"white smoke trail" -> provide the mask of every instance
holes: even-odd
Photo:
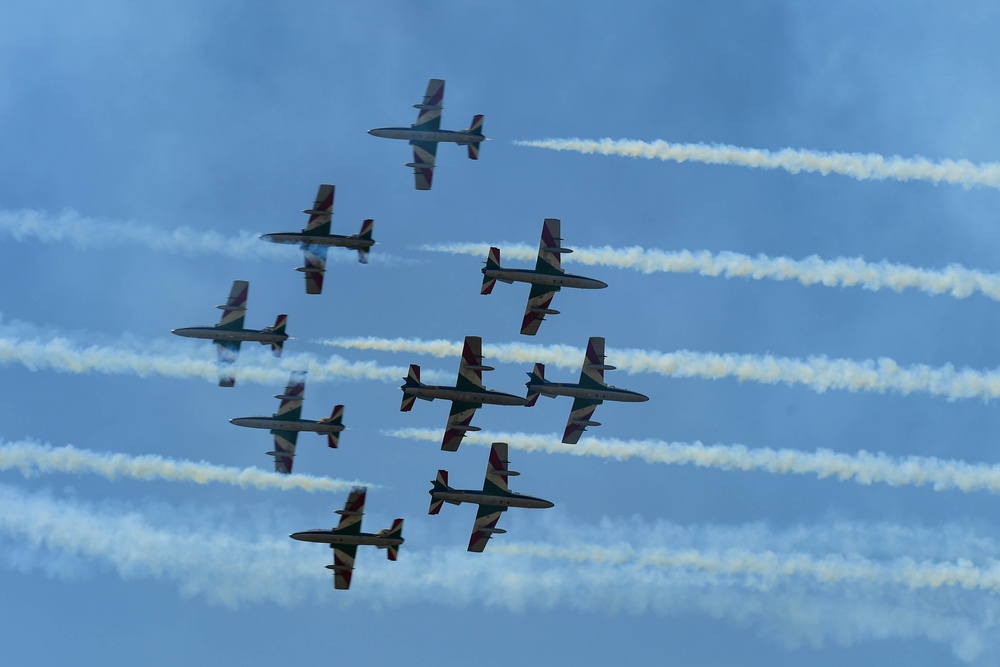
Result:
[[[1000,465],[977,464],[961,461],[914,456],[895,458],[882,453],[860,451],[855,454],[847,454],[821,449],[811,452],[786,449],[757,448],[751,449],[743,445],[705,445],[699,442],[687,443],[651,440],[629,441],[585,437],[576,445],[562,444],[557,434],[542,435],[508,432],[469,432],[464,441],[471,444],[488,445],[494,442],[507,442],[511,447],[524,451],[575,455],[624,461],[637,459],[654,464],[687,465],[724,470],[755,471],[777,474],[815,475],[821,479],[830,477],[863,485],[882,484],[893,486],[930,486],[936,491],[959,490],[966,493],[983,491],[1000,495]],[[384,431],[384,435],[406,439],[436,442],[441,440],[441,431],[432,429],[406,428]]]
[[[48,340],[28,340],[0,335],[0,365],[18,363],[33,371],[48,370],[77,374],[94,372],[108,374],[133,374],[142,377],[153,375],[174,378],[197,378],[217,383],[221,369],[213,358],[181,354],[147,353],[125,348],[99,345],[81,346],[67,339],[58,337]],[[310,381],[319,382],[343,379],[397,382],[407,374],[404,367],[380,366],[371,361],[351,362],[335,355],[323,360],[305,354],[287,355],[279,359],[264,355],[255,355],[250,351],[244,351],[233,368],[238,381],[272,385],[285,382],[292,370],[307,370]],[[445,374],[431,370],[428,377],[443,377]]]
[[[70,208],[57,215],[28,209],[17,210],[0,210],[0,231],[19,241],[33,239],[44,242],[68,242],[81,249],[115,247],[132,245],[144,247],[154,251],[192,257],[215,255],[237,259],[289,261],[298,255],[295,245],[269,243],[260,239],[258,233],[241,230],[234,236],[225,236],[215,231],[181,227],[170,230],[135,221],[117,222],[85,217]],[[375,263],[410,263],[411,260],[372,251],[369,259]],[[328,262],[356,262],[355,252],[340,252],[336,249],[328,254]],[[278,224],[285,229],[293,230],[298,226],[292,222]]]
[[[814,255],[801,260],[784,257],[752,256],[733,252],[683,251],[672,252],[638,247],[615,248],[607,247],[577,248],[572,255],[565,255],[562,261],[635,270],[643,272],[694,273],[707,277],[748,278],[757,280],[796,281],[805,286],[820,285],[831,287],[859,287],[873,291],[888,289],[899,292],[909,289],[916,289],[932,295],[946,294],[963,300],[977,291],[993,300],[1000,300],[1000,275],[953,265],[939,271],[886,262],[867,262],[861,258],[840,258],[826,260]],[[451,243],[420,246],[421,250],[478,256],[485,256],[491,244],[479,243]],[[503,256],[521,260],[534,260],[538,250],[525,244],[499,244]]]
[[[782,169],[793,174],[801,172],[844,175],[860,180],[890,180],[904,181],[921,180],[936,183],[958,184],[965,187],[982,186],[1000,189],[1000,163],[975,164],[966,160],[945,160],[936,162],[923,158],[886,157],[878,154],[834,153],[786,148],[776,152],[719,144],[689,144],[661,141],[649,142],[623,139],[619,140],[607,138],[601,140],[553,139],[530,141],[514,141],[515,145],[555,150],[673,161],[680,163],[688,161],[766,169]]]
[[[573,609],[601,614],[696,613],[757,625],[762,635],[794,645],[817,645],[829,640],[844,644],[889,637],[920,637],[949,645],[959,658],[969,661],[986,658],[998,634],[991,619],[1000,608],[992,598],[960,589],[942,597],[933,584],[914,588],[883,581],[871,582],[860,576],[841,578],[842,593],[823,582],[819,592],[801,578],[821,581],[821,567],[835,567],[834,558],[813,559],[811,570],[807,555],[796,556],[797,571],[774,572],[765,559],[755,565],[762,572],[729,573],[707,566],[693,568],[690,562],[669,566],[658,553],[646,563],[599,562],[598,558],[548,567],[504,551],[533,550],[537,546],[512,544],[472,558],[462,548],[419,550],[404,544],[398,563],[370,557],[355,572],[352,597],[336,595],[324,583],[330,550],[281,538],[260,538],[261,533],[281,535],[300,526],[287,525],[289,516],[272,526],[242,527],[233,518],[199,508],[196,514],[167,507],[159,524],[135,508],[127,512],[107,505],[100,509],[78,498],[63,500],[0,486],[0,532],[22,549],[32,550],[19,569],[28,571],[45,565],[45,555],[54,552],[110,563],[124,579],[153,578],[175,582],[185,595],[199,595],[232,608],[248,602],[272,602],[291,607],[313,598],[344,605],[361,600],[373,606],[436,603],[454,606],[482,605],[520,612],[526,609]],[[12,550],[6,545],[0,562],[11,563]],[[975,577],[975,566],[969,566],[965,574]],[[559,556],[559,547],[546,554],[537,555]],[[966,530],[966,542],[976,541]],[[250,514],[260,518],[260,508]]]
[[[767,384],[802,385],[820,394],[830,390],[864,391],[882,394],[892,392],[906,395],[919,392],[950,399],[980,398],[986,401],[1000,397],[1000,370],[957,369],[949,364],[936,368],[921,364],[902,367],[890,358],[859,361],[814,356],[802,359],[765,355],[702,353],[684,350],[668,353],[651,350],[607,348],[607,363],[629,374],[652,373],[671,377],[713,379],[730,378]],[[541,362],[565,368],[580,369],[585,350],[566,345],[536,345],[510,343],[483,346],[483,356],[500,362],[527,363]],[[363,337],[318,340],[314,342],[341,348],[409,352],[444,357],[460,354],[462,343],[444,340],[398,339]]]
[[[709,552],[696,550],[634,549],[629,545],[608,549],[579,544],[567,547],[530,544],[497,545],[497,551],[511,555],[607,565],[631,565],[638,568],[653,567],[663,569],[683,568],[724,575],[744,575],[771,585],[777,580],[788,577],[808,577],[824,584],[855,582],[873,585],[900,585],[912,589],[934,589],[949,587],[996,592],[1000,589],[1000,561],[993,561],[982,568],[967,560],[952,562],[919,562],[909,558],[899,558],[882,564],[856,555],[847,556],[831,555],[819,558],[803,553],[781,554],[740,550]]]
[[[225,484],[261,490],[293,490],[339,492],[358,486],[372,486],[364,482],[341,480],[320,476],[298,474],[286,475],[268,472],[255,468],[242,468],[166,458],[156,455],[129,455],[121,453],[99,452],[68,446],[55,447],[30,441],[10,442],[0,441],[0,470],[17,469],[26,477],[41,473],[83,473],[96,474],[111,480],[126,478],[145,480],[160,480],[201,484]]]

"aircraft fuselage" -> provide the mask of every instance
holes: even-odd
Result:
[[[288,335],[283,333],[276,333],[266,330],[240,329],[236,330],[224,329],[211,326],[199,326],[174,329],[170,332],[176,335],[184,337],[202,339],[259,342],[265,344],[282,342],[288,339]]]
[[[602,281],[586,277],[570,274],[551,274],[538,272],[528,269],[510,269],[506,268],[494,269],[484,269],[480,270],[486,278],[493,278],[505,282],[520,282],[559,287],[591,289],[602,289],[609,286]]]
[[[401,127],[388,127],[369,130],[368,133],[376,137],[426,142],[448,142],[462,144],[478,143],[486,139],[481,135],[471,134],[459,131],[443,130],[430,131]]]
[[[554,507],[554,503],[540,498],[514,493],[507,495],[498,495],[488,494],[482,491],[450,489],[446,491],[431,491],[431,496],[435,499],[455,504],[467,503],[500,507],[531,508],[537,508],[541,509]]]
[[[404,385],[402,389],[405,394],[428,400],[441,399],[460,402],[499,405],[526,405],[526,399],[512,394],[491,390],[471,391],[454,387],[429,385],[409,386]]]
[[[290,538],[302,541],[318,543],[326,543],[332,545],[367,545],[380,547],[399,546],[404,542],[403,538],[391,538],[376,534],[367,533],[353,534],[340,534],[327,529],[314,529],[290,534]]]
[[[594,388],[584,387],[576,383],[565,383],[547,382],[543,384],[529,384],[527,389],[549,397],[565,396],[577,398],[606,401],[633,402],[644,402],[649,400],[647,396],[640,393],[609,386],[602,388]]]
[[[260,235],[261,239],[275,243],[305,245],[330,246],[353,248],[364,248],[373,246],[375,242],[370,239],[363,239],[355,236],[343,235],[313,235],[302,232],[283,232]]]
[[[342,424],[311,420],[290,420],[272,417],[258,416],[256,417],[246,417],[230,419],[230,423],[239,426],[274,430],[325,433],[334,433],[346,430]]]

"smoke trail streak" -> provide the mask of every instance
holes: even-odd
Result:
[[[0,336],[0,365],[18,363],[33,371],[48,370],[77,374],[95,372],[107,374],[133,374],[143,377],[154,375],[173,378],[198,378],[214,382],[218,381],[220,367],[214,359],[180,354],[146,353],[124,348],[95,345],[82,347],[64,338],[55,338],[46,341]],[[245,351],[233,368],[239,381],[271,385],[283,383],[291,370],[307,370],[311,381],[320,382],[342,379],[396,382],[406,375],[404,367],[380,366],[370,361],[352,362],[335,355],[323,361],[310,355],[288,355],[278,359]],[[430,374],[436,377],[444,375],[431,369]]]
[[[912,589],[934,589],[952,587],[990,592],[1000,591],[1000,562],[994,561],[982,568],[966,560],[951,562],[919,562],[909,558],[899,558],[884,564],[857,556],[830,555],[820,558],[804,553],[781,554],[740,550],[709,552],[695,550],[635,549],[628,544],[611,549],[580,545],[560,547],[544,544],[497,545],[497,551],[510,555],[609,565],[629,565],[639,568],[653,567],[663,569],[682,568],[723,575],[742,575],[757,578],[756,583],[772,584],[778,579],[801,576],[811,578],[824,584],[855,582],[873,585],[900,585]]]
[[[683,251],[672,252],[638,247],[617,248],[604,247],[574,249],[574,254],[563,257],[563,261],[633,270],[644,272],[693,273],[708,277],[747,278],[758,280],[796,281],[805,286],[820,285],[831,287],[859,287],[873,291],[888,289],[899,292],[912,288],[933,295],[947,294],[959,300],[978,292],[994,300],[1000,300],[1000,275],[953,265],[941,270],[931,270],[886,262],[867,262],[861,258],[840,258],[826,260],[814,255],[801,260],[784,257],[752,256],[733,252]],[[421,250],[478,256],[485,256],[491,244],[479,243],[451,243],[419,246]],[[503,255],[514,259],[534,260],[538,250],[524,244],[500,244]]]
[[[285,475],[263,471],[257,468],[239,468],[214,464],[165,458],[157,455],[134,456],[121,453],[99,452],[68,446],[55,447],[30,441],[12,442],[0,442],[0,470],[17,469],[26,477],[41,473],[91,473],[113,480],[124,478],[208,484],[217,483],[262,490],[270,489],[339,492],[358,486],[372,486],[364,482],[339,480],[326,477],[299,474]]]
[[[479,605],[521,612],[527,609],[572,609],[600,614],[696,613],[755,625],[764,636],[794,645],[817,645],[829,640],[842,644],[889,637],[920,637],[947,644],[963,660],[980,659],[995,644],[996,630],[990,619],[999,608],[994,599],[962,590],[942,597],[934,586],[916,590],[901,586],[872,586],[865,580],[845,579],[840,586],[866,586],[863,592],[848,587],[843,593],[825,584],[819,594],[795,572],[766,581],[758,574],[737,579],[706,567],[692,572],[690,565],[666,567],[655,559],[641,566],[591,561],[548,566],[497,549],[472,559],[462,548],[422,550],[403,546],[398,563],[369,557],[356,572],[350,598],[331,594],[323,566],[329,562],[329,550],[296,543],[286,538],[260,538],[261,534],[280,534],[292,529],[286,515],[279,524],[248,529],[215,511],[178,512],[177,508],[160,508],[161,522],[135,509],[125,512],[106,503],[101,509],[77,498],[64,500],[0,485],[0,533],[31,552],[18,567],[25,572],[45,566],[46,555],[55,552],[111,564],[123,579],[152,578],[174,582],[186,596],[202,595],[210,602],[232,607],[247,603],[273,602],[289,607],[314,599],[343,605],[362,600],[373,606],[435,603],[453,606]],[[3,549],[0,561],[13,566],[10,547]],[[505,549],[534,549],[529,545],[506,545]]]
[[[605,138],[597,141],[576,139],[553,139],[530,141],[514,141],[515,145],[555,150],[673,161],[680,163],[688,161],[766,169],[782,169],[793,174],[801,172],[844,175],[860,180],[890,180],[904,181],[921,180],[936,183],[958,184],[965,187],[982,186],[1000,189],[1000,163],[975,164],[967,160],[945,160],[936,162],[923,158],[886,157],[878,154],[834,153],[786,148],[776,152],[763,149],[753,149],[721,144],[687,144],[662,141],[649,142],[634,140]]]
[[[1000,397],[1000,370],[957,369],[949,364],[936,368],[921,364],[902,367],[890,358],[857,361],[816,356],[800,359],[768,355],[703,353],[684,350],[668,353],[651,350],[607,348],[607,362],[629,374],[650,373],[679,378],[721,379],[726,378],[769,384],[802,385],[820,394],[830,390],[864,391],[882,394],[891,392],[906,395],[919,392],[950,399],[980,398],[986,401]],[[483,346],[484,356],[500,362],[525,363],[543,362],[564,368],[580,369],[585,350],[566,345],[536,345],[509,343]],[[320,339],[314,342],[342,348],[399,352],[403,351],[442,357],[459,355],[462,343],[443,340],[364,338]]]
[[[756,471],[777,474],[815,475],[821,479],[833,477],[842,481],[853,481],[861,485],[884,484],[892,486],[930,486],[936,491],[959,490],[966,493],[983,491],[1000,495],[1000,465],[977,464],[961,461],[914,456],[894,458],[880,452],[872,453],[863,450],[853,454],[838,453],[827,449],[819,449],[813,452],[765,448],[750,449],[743,445],[705,445],[699,442],[687,443],[651,440],[629,441],[610,439],[585,438],[576,445],[564,445],[557,434],[540,435],[506,432],[469,432],[464,439],[467,443],[487,446],[494,442],[506,442],[513,448],[524,451],[552,453],[626,461],[637,459],[653,464],[688,465],[723,470]],[[442,432],[432,429],[406,428],[384,431],[385,435],[405,439],[440,442]]]
[[[260,239],[259,234],[243,230],[232,236],[225,236],[215,231],[198,230],[190,227],[181,227],[169,230],[134,221],[116,222],[84,217],[72,209],[68,209],[57,215],[28,209],[16,210],[0,210],[0,231],[19,241],[33,239],[44,242],[68,242],[81,249],[88,249],[137,245],[155,251],[190,257],[217,255],[237,259],[288,261],[297,255],[295,246],[270,243]],[[375,263],[410,263],[402,258],[378,252],[371,254],[370,259]],[[329,253],[328,262],[356,262],[355,253],[335,252]],[[281,223],[290,229],[297,225]]]

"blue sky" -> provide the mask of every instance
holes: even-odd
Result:
[[[209,345],[170,337],[170,328],[212,323],[233,279],[251,281],[247,326],[264,326],[289,313],[287,353],[455,373],[457,358],[330,348],[316,340],[363,336],[573,345],[582,351],[589,335],[605,336],[609,348],[872,360],[985,370],[996,367],[996,303],[978,293],[968,298],[573,266],[610,285],[600,292],[560,292],[535,342],[516,339],[528,287],[503,285],[480,297],[479,257],[422,251],[420,245],[465,242],[536,244],[544,217],[559,217],[565,244],[873,260],[940,269],[950,264],[997,272],[996,190],[554,152],[513,145],[514,140],[609,137],[994,161],[1000,152],[994,121],[997,9],[987,2],[951,6],[904,3],[591,3],[568,13],[564,3],[234,3],[35,2],[5,7],[0,22],[0,218],[56,220],[67,215],[99,230],[115,225],[238,236],[301,228],[319,182],[337,184],[333,232],[354,234],[364,218],[375,218],[373,262],[362,267],[350,252],[333,252],[322,297],[304,295],[297,255],[167,252],[97,234],[92,244],[0,234],[0,336],[197,359],[210,357]],[[999,602],[989,590],[900,584],[904,564],[970,563],[987,570],[1000,558],[994,495],[683,466],[511,450],[514,489],[555,501],[553,510],[509,512],[485,555],[464,552],[476,510],[466,505],[427,517],[429,479],[446,467],[455,486],[481,484],[488,449],[472,443],[449,455],[430,442],[390,437],[389,429],[444,427],[448,404],[426,402],[400,414],[398,380],[340,380],[308,383],[303,415],[315,419],[344,402],[346,431],[336,452],[306,433],[300,439],[296,471],[371,483],[364,528],[374,531],[406,517],[400,562],[362,548],[351,592],[334,591],[326,569],[330,550],[286,539],[289,532],[332,525],[346,495],[56,474],[0,473],[0,496],[10,511],[0,523],[0,653],[9,664],[141,661],[146,664],[316,661],[316,649],[351,663],[387,653],[413,664],[475,657],[482,663],[640,660],[834,665],[916,660],[937,664],[996,664]],[[594,437],[915,456],[995,463],[996,402],[704,379],[616,371],[607,380],[650,396],[648,404],[600,406]],[[0,439],[270,469],[268,434],[232,427],[230,417],[272,413],[284,381],[222,389],[204,379],[54,371],[7,360]],[[442,127],[459,130],[483,112],[487,142],[477,163],[456,147],[442,145],[432,192],[415,191],[406,144],[369,137],[368,128],[409,124],[429,77],[447,80]],[[701,569],[599,559],[648,551],[804,559],[828,576]],[[532,409],[486,407],[474,419],[485,431],[560,432],[570,403],[543,399]],[[488,360],[487,387],[519,393],[530,365]],[[528,549],[562,549],[588,558],[540,558]],[[847,562],[881,574],[837,580]],[[574,381],[579,370],[550,367],[551,380]],[[261,350],[244,348],[248,363],[269,363]]]

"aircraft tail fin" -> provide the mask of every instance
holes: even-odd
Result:
[[[357,236],[360,239],[371,241],[372,239],[373,225],[373,219],[367,219],[363,221],[360,231]],[[369,258],[370,246],[358,248],[359,260],[360,263],[367,264]]]
[[[379,536],[392,539],[398,539],[403,542],[402,533],[404,520],[401,517],[394,520],[391,528],[380,531]],[[387,558],[391,561],[396,561],[398,557],[398,553],[400,545],[388,545],[377,547],[387,549]]]
[[[544,377],[545,369],[544,363],[535,363],[532,371],[528,373],[530,379],[526,384],[527,390],[526,397],[527,401],[526,406],[529,407],[533,406],[539,397],[540,393],[537,386],[547,383]]]
[[[272,327],[269,327],[265,330],[270,333],[285,334],[287,322],[287,314],[281,314],[277,316],[275,323]],[[272,351],[277,357],[282,355],[284,341],[276,341],[270,343]]]
[[[473,117],[472,122],[469,128],[463,131],[466,133],[475,136],[480,139],[467,145],[469,159],[478,160],[481,143],[484,137],[482,131],[484,115],[478,114]]]
[[[500,270],[500,248],[490,247],[484,269],[484,275],[481,291],[481,294],[490,294],[495,284],[497,279],[486,275],[485,271],[490,270]]]
[[[444,470],[438,470],[436,479],[431,482],[433,486],[430,493],[439,492],[445,492],[451,490],[448,484],[448,471]],[[432,495],[428,513],[434,515],[439,513],[445,501],[436,498]]]
[[[333,409],[330,417],[324,420],[326,423],[338,426],[342,426],[344,410],[344,405],[335,405]],[[339,445],[340,430],[336,432],[327,433],[328,447],[333,448],[337,448]]]
[[[420,380],[420,365],[410,364],[407,376],[404,379],[404,385],[400,388],[404,391],[400,410],[405,412],[411,410],[416,399],[416,396],[406,393],[406,388],[411,387],[418,387],[422,386]]]

